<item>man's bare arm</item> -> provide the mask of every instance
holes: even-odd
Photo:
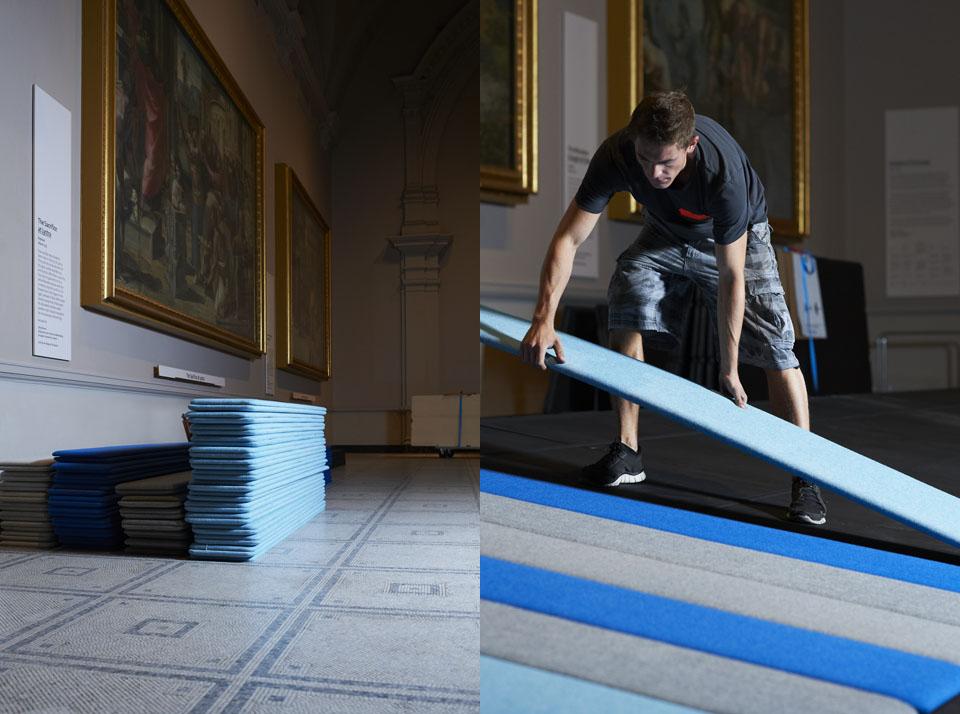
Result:
[[[561,297],[569,281],[577,249],[588,237],[598,221],[600,215],[583,210],[572,200],[556,230],[542,265],[537,304],[531,325],[521,345],[521,360],[536,365],[545,370],[545,356],[547,348],[554,347],[559,360],[563,361],[562,347],[557,339],[553,326],[557,308]]]
[[[719,275],[717,315],[721,362],[721,384],[724,390],[741,407],[745,406],[747,398],[738,377],[738,351],[743,321],[745,302],[745,286],[744,269],[747,239],[747,234],[743,233],[736,241],[726,245],[717,244],[715,249]]]

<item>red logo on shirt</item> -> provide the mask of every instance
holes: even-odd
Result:
[[[687,210],[683,208],[679,208],[679,212],[681,216],[688,219],[698,221],[702,221],[706,220],[710,218],[710,216],[703,214],[697,214]]]

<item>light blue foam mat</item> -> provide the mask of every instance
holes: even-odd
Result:
[[[231,412],[207,412],[189,411],[186,416],[191,424],[228,426],[232,427],[248,425],[267,426],[282,426],[289,425],[292,429],[299,425],[321,425],[325,423],[325,417],[317,415],[285,413]]]
[[[567,361],[561,364],[551,355],[546,359],[550,369],[652,409],[672,419],[762,458],[794,474],[809,479],[954,545],[960,546],[960,499],[751,406],[739,408],[729,399],[673,374],[564,333],[558,333]],[[516,355],[530,322],[482,307],[480,311],[480,339],[484,344]]]
[[[205,415],[200,415],[206,417],[196,422],[196,429],[191,428],[191,433],[209,434],[214,435],[218,434],[243,436],[248,435],[271,435],[288,433],[292,430],[297,431],[321,431],[325,425],[325,420],[306,419],[299,419],[290,424],[258,421],[238,423],[234,421],[219,423],[215,421],[211,421],[212,417]]]
[[[196,500],[208,498],[214,500],[222,500],[228,496],[240,499],[250,499],[262,493],[282,488],[287,484],[309,475],[324,473],[311,470],[297,470],[271,478],[261,479],[257,481],[241,483],[194,483],[189,489],[189,496]]]
[[[239,419],[256,422],[269,422],[278,420],[289,421],[322,421],[327,417],[324,409],[309,411],[270,409],[200,409],[191,407],[187,413],[188,418],[197,417],[204,419]]]
[[[603,712],[607,714],[699,714],[700,710],[556,673],[487,656],[480,655],[481,706],[483,714],[581,714],[585,712]]]
[[[189,408],[201,411],[242,411],[293,412],[307,414],[325,414],[328,409],[310,404],[297,404],[293,402],[279,402],[266,399],[221,399],[214,397],[203,397],[191,400]]]
[[[283,518],[250,526],[245,533],[238,532],[240,528],[205,526],[193,526],[195,545],[255,547],[269,543],[277,543],[323,510],[324,505],[321,499],[314,503],[307,503],[293,511],[286,513]]]
[[[293,453],[309,453],[322,452],[325,459],[325,451],[322,440],[311,440],[298,442],[284,441],[263,445],[250,446],[237,444],[225,444],[193,446],[190,451],[192,461],[202,463],[207,460],[238,459],[252,460],[259,458],[265,459],[280,456],[287,456]]]
[[[301,486],[291,491],[290,495],[279,498],[266,499],[242,509],[226,504],[212,506],[205,503],[201,509],[186,507],[186,520],[191,523],[213,525],[225,524],[253,526],[272,521],[286,513],[294,511],[302,506],[314,504],[324,499],[322,482],[318,485]]]
[[[267,444],[288,443],[298,444],[324,440],[324,429],[310,429],[294,430],[286,429],[282,431],[237,432],[231,433],[224,431],[203,431],[193,432],[192,443],[195,447],[199,440],[208,443],[218,443],[226,445],[254,442]]]
[[[869,574],[960,593],[960,568],[954,565],[822,538],[644,502],[481,469],[480,487],[482,492],[597,517],[656,529],[677,534]]]
[[[900,699],[923,712],[931,712],[960,694],[960,667],[943,661],[857,641],[697,605],[481,555],[481,598],[487,600],[618,632],[651,639]]]
[[[254,492],[248,494],[226,493],[207,493],[188,496],[185,502],[185,506],[188,511],[195,511],[209,508],[211,510],[219,507],[256,508],[261,504],[272,503],[277,503],[287,499],[304,488],[315,488],[322,485],[320,473],[284,483],[278,487]]]
[[[280,450],[276,452],[256,454],[248,457],[239,455],[216,458],[206,455],[195,457],[191,462],[194,471],[203,470],[228,469],[234,469],[238,468],[253,469],[266,466],[283,464],[306,459],[312,457],[318,462],[325,462],[325,451],[321,448],[303,448],[291,450]]]
[[[258,507],[239,511],[226,507],[205,509],[201,511],[193,511],[188,509],[185,520],[193,525],[225,526],[244,526],[254,528],[264,528],[284,519],[287,515],[296,511],[302,507],[312,506],[324,500],[321,493],[299,492],[296,498],[265,504]]]
[[[322,509],[322,505],[315,511],[309,509],[299,516],[287,522],[287,526],[271,535],[269,539],[256,546],[234,546],[211,543],[207,544],[196,542],[188,549],[191,557],[202,559],[234,560],[243,561],[255,559],[272,548],[291,534],[312,520]]]

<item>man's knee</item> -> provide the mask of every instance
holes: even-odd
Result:
[[[643,360],[643,346],[642,333],[629,330],[614,330],[609,333],[610,345],[611,349],[623,354],[639,360]]]

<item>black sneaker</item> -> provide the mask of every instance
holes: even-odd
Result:
[[[611,443],[608,453],[597,462],[584,468],[582,472],[582,479],[589,484],[596,486],[612,487],[627,483],[639,483],[645,479],[642,463],[641,450],[635,451],[618,440]]]
[[[795,476],[793,480],[791,502],[787,512],[787,518],[794,521],[798,521],[816,525],[820,525],[826,523],[826,509],[818,486]]]

